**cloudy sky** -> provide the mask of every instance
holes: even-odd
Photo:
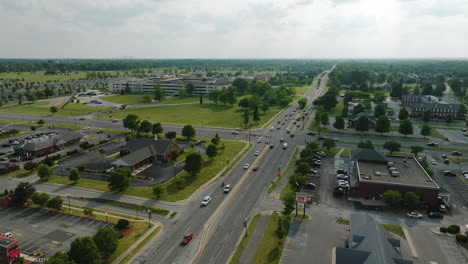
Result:
[[[468,0],[463,0],[0,0],[0,58],[224,58],[349,58],[468,57]]]

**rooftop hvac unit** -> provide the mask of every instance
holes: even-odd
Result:
[[[387,165],[389,167],[393,167],[394,163],[392,162],[388,162]]]
[[[392,171],[391,174],[392,177],[398,177],[399,175],[398,171]]]
[[[365,176],[364,179],[370,180],[372,178],[369,176]]]

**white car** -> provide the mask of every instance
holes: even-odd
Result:
[[[270,129],[270,131],[273,131],[274,130],[274,126],[273,125]]]
[[[250,163],[248,163],[244,164],[244,167],[242,168],[247,169],[250,167]]]
[[[280,138],[280,142],[283,142],[285,140],[282,138]]]
[[[343,184],[338,184],[338,187],[341,188],[349,188],[349,184],[345,183]]]
[[[255,156],[258,156],[260,152],[259,151],[255,151],[254,155],[255,153]]]
[[[423,215],[419,213],[415,212],[409,212],[406,214],[408,218],[412,218],[421,219],[423,218]]]
[[[338,180],[337,183],[340,184],[348,184],[348,181],[344,180]]]
[[[464,132],[463,135],[468,137],[468,132]]]
[[[436,160],[432,160],[431,163],[433,165],[437,165],[437,164]]]
[[[270,142],[270,140],[268,139],[264,142],[267,144],[271,143]]]
[[[202,201],[201,204],[201,206],[206,206],[210,203],[212,199],[211,196],[205,196]]]
[[[347,180],[350,178],[346,175],[342,174],[338,174],[337,177],[337,179],[342,180]]]
[[[229,193],[231,189],[231,185],[229,184],[227,184],[224,188],[224,193]]]

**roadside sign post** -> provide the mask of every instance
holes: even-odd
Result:
[[[311,198],[305,193],[302,193],[296,192],[296,217],[297,215],[298,208],[303,208],[303,216],[305,217],[305,207],[306,202]]]

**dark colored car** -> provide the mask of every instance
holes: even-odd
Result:
[[[274,148],[274,144],[270,144],[270,147],[268,148],[273,149]]]
[[[450,163],[449,159],[445,159],[444,162],[446,164],[450,164]]]
[[[443,214],[439,213],[441,212],[435,212],[431,211],[428,213],[428,217],[431,218],[443,218]]]
[[[253,167],[253,171],[257,171],[259,167],[257,165]]]
[[[427,143],[427,146],[433,147],[437,147],[438,145],[438,143],[430,142],[431,143]]]
[[[339,169],[335,172],[338,174],[342,174],[347,175],[347,171],[340,169]]]
[[[307,135],[313,136],[317,135],[313,132],[308,132]]]
[[[328,138],[324,136],[323,136],[319,136],[318,139],[320,140],[324,140]]]
[[[10,144],[4,143],[6,144],[2,144],[2,147],[10,147]]]
[[[294,134],[292,133],[291,132],[290,137],[294,137]]]
[[[456,173],[455,173],[451,171],[444,171],[444,175],[447,176],[456,176]]]
[[[192,233],[188,233],[184,235],[182,240],[181,243],[181,244],[186,245],[193,239],[193,235]]]
[[[462,156],[462,153],[458,151],[454,151],[453,150],[452,155],[461,156]]]
[[[314,183],[310,182],[306,184],[305,187],[311,189],[315,189],[316,187],[316,185]]]

